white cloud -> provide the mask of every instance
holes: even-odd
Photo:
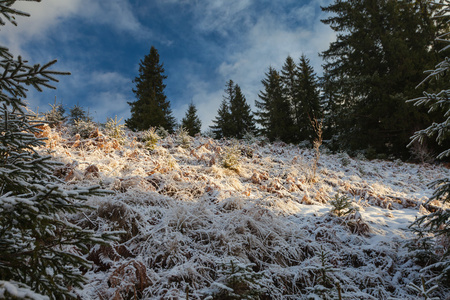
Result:
[[[195,13],[198,22],[196,25],[197,29],[204,32],[212,32],[219,33],[223,35],[227,35],[227,29],[229,29],[248,25],[249,19],[252,13],[249,9],[253,1],[251,0],[218,0],[214,1],[204,1],[196,2]]]
[[[119,32],[123,32],[131,34],[135,37],[145,39],[151,36],[151,31],[141,23],[136,16],[128,0],[111,0],[105,1],[99,0],[95,1],[89,0],[82,0],[84,3],[84,7],[90,7],[84,11],[83,17],[90,22],[97,24],[105,24],[110,26]]]
[[[212,90],[209,85],[195,90],[193,99],[198,99],[199,114],[203,123],[211,126],[211,120],[215,118],[222,98],[224,86],[227,80],[231,79],[241,86],[248,102],[253,108],[259,92],[262,88],[261,81],[270,66],[280,69],[288,55],[294,58],[297,62],[301,55],[305,54],[311,61],[312,65],[317,73],[321,74],[321,67],[322,61],[318,53],[327,49],[329,43],[335,39],[335,34],[330,28],[319,21],[320,16],[316,14],[317,2],[312,1],[308,4],[298,8],[285,15],[278,15],[269,10],[258,16],[252,25],[240,32],[239,41],[226,49],[227,55],[216,71],[224,84]],[[199,21],[201,25],[208,20],[215,19],[211,11],[205,13],[204,19]],[[224,18],[218,15],[217,19],[221,22]],[[209,87],[210,92],[204,92]],[[292,26],[293,23],[301,25]],[[211,24],[210,30],[214,29]],[[242,10],[242,14],[247,13]]]
[[[106,1],[100,0],[44,0],[39,3],[35,2],[21,1],[16,2],[13,7],[19,10],[29,13],[31,17],[17,17],[18,26],[8,24],[2,28],[2,34],[0,37],[0,43],[9,47],[10,51],[14,53],[26,53],[22,47],[24,43],[29,41],[46,39],[52,37],[49,33],[53,29],[58,29],[62,39],[68,38],[73,32],[67,33],[61,32],[59,27],[63,21],[69,18],[78,18],[93,25],[98,24],[107,25],[119,32],[130,34],[134,37],[140,39],[147,39],[152,35],[150,30],[143,25],[135,15],[128,0],[110,0]]]
[[[89,106],[90,113],[96,121],[105,122],[107,118],[113,118],[117,115],[119,119],[123,117],[123,121],[130,117],[130,111],[129,107],[127,103],[127,95],[123,93],[119,92],[109,91],[104,91],[90,95],[93,100]]]

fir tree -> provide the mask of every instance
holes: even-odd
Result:
[[[445,59],[436,65],[435,69],[427,71],[429,75],[421,84],[434,80],[444,83],[444,88],[436,92],[424,92],[423,96],[409,101],[418,106],[423,106],[428,107],[430,112],[438,110],[443,112],[446,118],[440,122],[436,122],[424,129],[417,131],[412,138],[411,144],[416,141],[422,142],[429,137],[435,137],[438,144],[443,144],[448,139],[450,131],[450,86],[449,82],[450,60],[448,56]],[[431,233],[438,238],[450,240],[450,209],[445,205],[450,203],[450,178],[443,178],[431,183],[429,187],[435,190],[432,196],[426,204],[437,200],[443,203],[443,207],[436,210],[417,219],[411,226],[416,232],[422,235],[424,232]],[[435,279],[445,282],[447,286],[450,281],[450,249],[441,247],[436,253],[440,253],[440,260],[433,265],[427,267],[427,270],[432,271],[440,270],[441,272]],[[433,2],[439,9],[436,17],[445,19],[446,24],[446,28],[437,40],[448,44],[440,51],[444,52],[450,49],[449,33],[450,17],[450,1],[443,2]],[[450,156],[450,150],[447,146],[447,149],[439,154],[436,158],[441,159]],[[426,236],[421,238],[423,240],[429,238]]]
[[[346,143],[341,146],[353,149],[366,149],[370,146],[383,153],[407,156],[406,146],[409,141],[409,137],[414,128],[428,121],[428,117],[425,112],[416,110],[405,100],[416,96],[415,84],[420,81],[421,71],[436,60],[433,44],[429,41],[436,35],[436,28],[429,16],[433,13],[426,0],[414,1],[369,0],[355,1],[337,1],[322,9],[326,12],[333,13],[333,16],[321,21],[337,32],[337,40],[331,43],[329,49],[323,52],[322,56],[325,60],[324,70],[327,89],[326,95],[333,96],[327,100],[335,102],[330,107],[337,110],[330,112],[337,115],[334,120],[338,122],[335,134],[339,135],[339,140]]]
[[[290,105],[288,100],[283,92],[283,87],[281,78],[278,72],[274,68],[270,67],[266,75],[267,78],[262,80],[264,91],[261,91],[258,95],[261,101],[255,100],[255,104],[258,110],[255,113],[257,123],[261,125],[262,128],[261,133],[267,137],[271,141],[278,139],[285,142],[293,142],[295,137],[292,134],[292,129],[293,125],[292,116]]]
[[[318,81],[309,60],[305,55],[302,55],[298,67],[299,86],[298,87],[298,96],[300,105],[296,108],[300,110],[295,114],[301,117],[298,121],[297,126],[302,138],[310,140],[311,142],[316,138],[316,134],[311,124],[311,121],[321,119],[321,111],[319,95]]]
[[[310,124],[306,124],[307,116],[303,112],[301,100],[299,93],[299,77],[297,65],[295,64],[294,59],[290,56],[288,56],[285,61],[280,73],[283,86],[283,92],[292,109],[292,119],[293,123],[292,134],[293,139],[297,142],[306,139],[306,136],[301,134],[304,130]]]
[[[58,103],[56,102],[56,98],[55,96],[55,100],[54,105],[50,104],[51,109],[47,112],[44,115],[46,121],[49,122],[50,126],[53,127],[58,126],[65,122],[66,119],[65,114],[65,107],[64,109],[62,102]]]
[[[137,99],[135,102],[127,102],[131,107],[131,117],[125,121],[126,125],[131,129],[140,131],[149,129],[151,127],[164,127],[169,133],[173,133],[175,125],[175,119],[172,115],[170,104],[164,92],[166,86],[163,82],[167,77],[164,73],[163,65],[160,61],[159,55],[157,49],[152,46],[149,54],[144,57],[140,62],[139,69],[139,76],[134,79],[136,87],[133,91]]]
[[[231,137],[239,139],[243,138],[246,133],[251,133],[255,131],[255,128],[250,106],[248,105],[240,87],[231,80],[226,83],[225,94],[220,107],[218,111],[218,115],[213,122],[216,125],[210,126],[216,138]]]
[[[51,156],[42,156],[35,150],[46,143],[34,135],[40,132],[38,125],[26,112],[26,105],[21,99],[26,98],[27,86],[31,86],[40,91],[44,88],[54,88],[51,82],[57,82],[56,75],[65,75],[70,74],[51,70],[56,61],[52,61],[42,66],[38,64],[31,66],[19,56],[15,58],[6,47],[0,47],[0,67],[1,71],[0,86],[0,295],[12,299],[19,297],[41,299],[38,294],[47,296],[51,299],[66,299],[75,297],[73,290],[80,287],[84,281],[80,268],[89,268],[90,264],[78,253],[86,253],[89,245],[104,243],[110,235],[97,236],[92,231],[84,230],[68,221],[65,214],[74,213],[85,207],[86,196],[99,193],[98,187],[64,190],[59,180],[53,175],[54,167],[57,163],[51,161]],[[28,14],[16,10],[12,7],[16,1],[0,1],[0,15],[15,24],[14,15],[28,16]],[[5,25],[4,19],[0,19],[0,25]]]
[[[231,136],[238,139],[242,139],[246,133],[252,133],[255,131],[255,127],[251,109],[247,102],[245,97],[242,93],[241,88],[236,83],[233,88],[233,92],[232,94],[234,97],[229,100],[231,122],[230,126],[232,129]],[[229,83],[232,83],[231,79]]]
[[[200,133],[201,129],[201,122],[198,116],[197,115],[197,110],[194,104],[191,102],[189,105],[188,109],[185,116],[182,120],[182,124],[181,124],[184,129],[187,130],[190,136],[195,136],[195,134]]]
[[[70,121],[73,125],[74,124],[81,121],[86,122],[92,122],[92,117],[88,114],[90,113],[83,108],[83,107],[78,104],[75,104],[70,110]]]
[[[230,113],[228,104],[226,99],[223,99],[217,113],[218,114],[216,118],[213,122],[215,125],[210,126],[211,129],[213,133],[215,139],[219,139],[225,137],[230,137],[231,135],[231,130],[230,125],[231,115]]]

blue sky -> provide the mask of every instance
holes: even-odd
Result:
[[[309,58],[316,72],[321,74],[321,60],[317,54],[327,49],[330,42],[336,39],[331,29],[319,21],[327,16],[320,9],[320,5],[325,6],[332,0],[279,0],[275,1],[257,0],[43,0],[39,3],[27,2],[17,2],[14,7],[32,14],[29,18],[18,17],[18,28],[9,24],[0,29],[0,44],[9,48],[14,55],[20,55],[31,63],[44,63],[56,58],[58,62],[55,69],[72,72],[71,76],[61,77],[56,90],[49,90],[41,93],[30,91],[27,100],[32,108],[47,111],[55,98],[68,109],[77,103],[89,110],[96,121],[103,122],[109,117],[129,118],[130,114],[128,102],[135,101],[132,81],[138,74],[139,61],[147,55],[152,45],[157,48],[167,76],[166,93],[175,117],[180,121],[192,100],[197,107],[205,131],[215,117],[224,93],[225,83],[230,79],[239,84],[249,104],[254,108],[254,101],[262,87],[261,81],[270,66],[280,69],[289,54],[297,61],[303,52]]]

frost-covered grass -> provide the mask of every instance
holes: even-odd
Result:
[[[156,140],[149,148],[138,134],[128,133],[120,143],[97,132],[85,140],[78,136],[60,135],[47,129],[48,145],[55,158],[66,165],[56,173],[69,185],[86,186],[97,184],[116,193],[103,197],[91,197],[88,203],[97,209],[69,217],[75,224],[98,231],[124,230],[121,241],[112,247],[96,246],[85,256],[93,262],[93,269],[85,272],[89,282],[77,293],[83,299],[187,299],[338,299],[340,293],[342,299],[421,299],[417,287],[430,288],[436,284],[423,287],[421,278],[427,275],[406,248],[414,236],[406,229],[416,217],[440,205],[423,206],[431,192],[426,185],[435,179],[449,176],[449,170],[440,165],[409,164],[398,161],[356,160],[344,154],[321,154],[315,181],[310,180],[314,151],[288,145],[221,141],[198,137],[182,144],[176,134]],[[352,211],[343,215],[332,213],[332,201],[344,196],[351,201]],[[239,163],[231,169],[222,164],[230,148],[240,149]],[[447,286],[440,285],[431,295],[443,298],[450,290]]]

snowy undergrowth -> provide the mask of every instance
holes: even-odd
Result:
[[[87,256],[95,267],[86,273],[89,282],[78,293],[82,299],[135,299],[337,299],[340,292],[342,299],[417,299],[417,293],[410,284],[420,285],[423,274],[405,246],[413,238],[407,228],[415,217],[438,205],[423,206],[431,192],[426,185],[435,179],[449,176],[449,171],[442,166],[409,164],[398,161],[356,160],[345,154],[321,154],[315,183],[308,182],[314,153],[310,150],[288,145],[218,141],[202,137],[193,138],[189,144],[183,144],[173,135],[159,140],[150,149],[132,132],[120,143],[95,131],[87,140],[77,136],[62,136],[47,130],[48,148],[41,151],[53,150],[54,157],[67,165],[56,172],[70,185],[86,185],[99,184],[104,188],[114,190],[115,194],[105,197],[92,197],[89,201],[96,209],[70,218],[79,225],[99,231],[126,230],[115,247],[97,246]],[[337,195],[346,196],[355,210],[341,217],[332,214],[331,202]],[[234,149],[232,155],[236,156],[236,146],[242,154],[233,160],[233,168],[226,168],[222,161],[230,156],[229,149]],[[441,285],[435,294],[442,297],[450,291]]]

